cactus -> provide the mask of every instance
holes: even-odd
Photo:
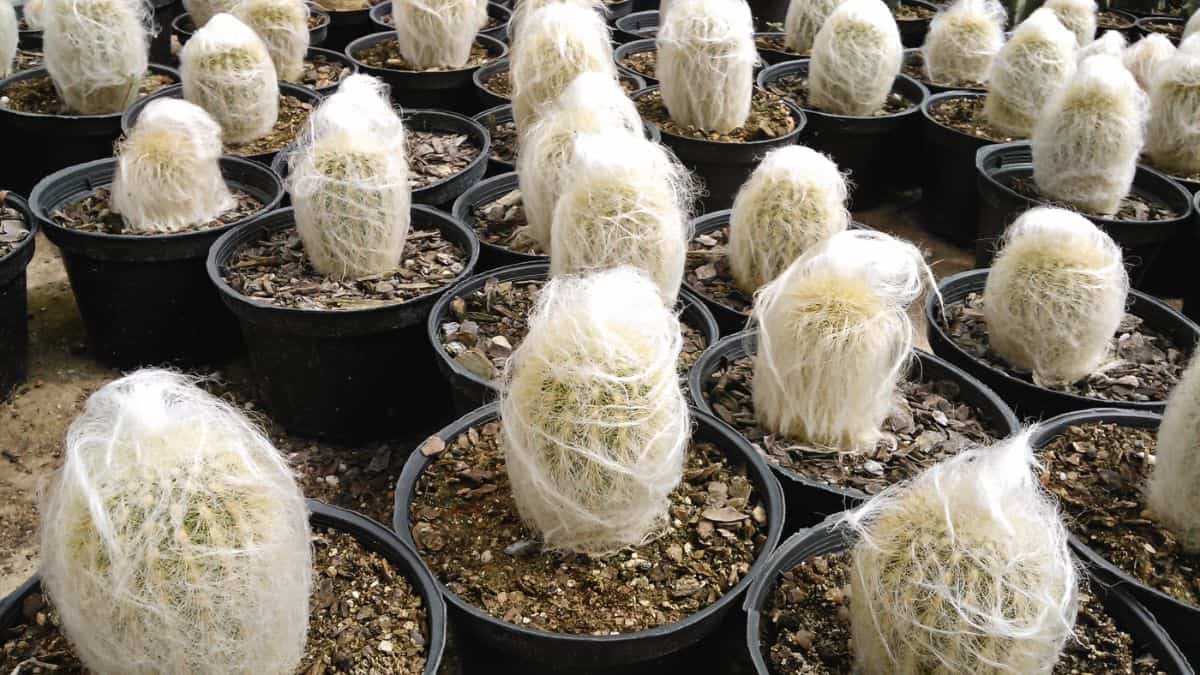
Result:
[[[308,24],[309,8],[304,0],[242,0],[231,13],[256,32],[265,44],[280,79],[293,82],[301,81],[304,68],[304,59],[309,47],[310,34]]]
[[[42,14],[43,8],[43,0],[29,0],[22,5],[22,14],[29,29],[32,30],[43,30]]]
[[[1004,44],[1005,8],[996,0],[959,0],[938,13],[931,22],[922,53],[926,73],[931,82],[948,84],[969,83],[982,83],[986,80],[993,58]]]
[[[221,13],[232,13],[241,0],[183,0],[184,9],[192,20],[196,30],[204,27],[211,18]]]
[[[1150,117],[1146,132],[1145,156],[1158,168],[1179,175],[1190,175],[1200,172],[1200,50],[1181,48],[1157,69],[1150,90]],[[1185,46],[1200,46],[1200,36],[1193,36],[1184,42]]]
[[[514,44],[520,41],[516,39],[522,25],[527,18],[541,8],[552,5],[569,4],[592,10],[603,16],[606,16],[606,6],[602,0],[520,0],[515,3],[509,25],[510,42]],[[665,7],[660,6],[660,14],[665,13]]]
[[[1144,37],[1126,48],[1122,57],[1125,66],[1135,77],[1143,91],[1149,92],[1157,69],[1177,52],[1175,47],[1166,36],[1156,33]]]
[[[221,125],[226,143],[243,143],[260,137],[271,131],[278,118],[279,97],[276,70],[266,45],[252,29],[230,14],[217,14],[185,44],[180,56],[184,98],[204,108]]]
[[[657,71],[663,101],[672,119],[677,123],[712,132],[726,133],[745,124],[749,116],[754,85],[753,69],[758,57],[753,35],[753,22],[749,7],[743,0],[675,0],[672,12],[666,15],[657,35],[658,62]]]
[[[1200,33],[1200,11],[1193,11],[1185,25],[1183,33],[1181,37],[1181,41],[1185,40],[1195,34]]]
[[[455,69],[464,67],[468,60],[478,31],[487,24],[487,0],[393,0],[392,15],[401,54],[406,62],[418,69],[444,68]]]
[[[882,109],[902,66],[903,50],[896,22],[887,6],[880,0],[846,0],[833,12],[817,34],[809,66],[808,103],[817,110],[840,115],[870,116]]]
[[[19,35],[19,27],[15,9],[9,0],[0,0],[0,77],[7,77],[12,73],[14,61],[17,51]]]
[[[148,14],[141,0],[48,0],[43,8],[42,17],[44,25],[43,42],[46,68],[65,104],[71,111],[82,114],[108,114],[121,112],[137,98],[139,86],[148,66]]]
[[[1040,111],[1048,98],[1071,78],[1076,68],[1074,35],[1060,23],[1052,10],[1042,7],[1021,23],[995,57],[988,78],[989,92],[985,100],[984,116],[992,127],[1000,133],[1019,138],[1027,138],[1032,132]]]
[[[784,24],[785,43],[788,48],[800,54],[809,54],[812,50],[814,41],[817,33],[826,20],[843,0],[790,0]]]
[[[1097,55],[1106,55],[1116,59],[1124,67],[1123,59],[1127,45],[1126,37],[1117,30],[1110,30],[1104,32],[1101,36],[1076,51],[1076,64],[1082,64],[1087,58]]]
[[[1047,0],[1043,6],[1052,10],[1063,25],[1075,34],[1077,47],[1082,47],[1091,43],[1095,37],[1097,26],[1097,5],[1095,0]]]
[[[1146,503],[1158,519],[1178,535],[1183,550],[1193,555],[1200,554],[1200,437],[1200,357],[1194,357],[1171,394],[1158,431],[1154,467],[1146,487]]]

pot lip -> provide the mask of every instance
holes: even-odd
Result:
[[[0,108],[0,115],[12,115],[24,118],[35,119],[54,119],[67,121],[78,120],[122,120],[129,108],[141,101],[154,96],[165,90],[181,85],[181,76],[177,69],[162,64],[154,63],[149,63],[146,70],[154,74],[167,75],[174,78],[175,84],[168,85],[156,91],[135,100],[130,106],[119,112],[99,114],[56,114],[22,111],[10,108]],[[50,77],[44,64],[37,67],[12,73],[9,77],[0,80],[0,90],[16,81],[30,79],[41,76]]]
[[[920,107],[921,113],[928,123],[935,125],[939,128],[955,133],[965,138],[974,140],[987,145],[993,145],[1001,142],[988,140],[965,132],[959,129],[943,124],[933,116],[931,108],[934,104],[951,99],[986,98],[987,92],[979,90],[971,90],[967,89],[932,93],[924,99]]]
[[[663,137],[667,137],[685,142],[722,147],[759,148],[773,148],[779,146],[795,144],[796,140],[804,129],[807,121],[806,112],[787,99],[768,92],[765,88],[756,85],[755,90],[777,97],[788,109],[795,123],[794,128],[788,133],[778,137],[744,142],[726,141],[703,139],[671,133],[650,120],[643,119],[650,126],[656,128]],[[660,89],[660,85],[655,84],[643,88],[632,93],[630,97],[635,103],[640,98]]]
[[[1109,28],[1103,30],[1127,30],[1136,26],[1138,17],[1127,11],[1111,8],[1107,9],[1102,9],[1098,10],[1097,14],[1106,12],[1117,16],[1128,21],[1127,25],[1120,26],[1116,28]],[[1097,30],[1102,30],[1098,25]]]
[[[784,100],[803,111],[806,115],[810,115],[845,121],[856,120],[892,120],[918,114],[923,104],[930,96],[929,89],[919,80],[900,72],[895,79],[905,81],[914,86],[921,92],[921,99],[915,102],[910,108],[890,114],[873,116],[858,116],[829,113],[808,107],[802,107],[789,99]],[[766,89],[767,79],[785,70],[792,70],[799,63],[805,64],[805,73],[812,57],[807,57],[785,61],[765,67],[758,74],[756,81],[759,88]],[[893,82],[892,92],[897,88]]]
[[[150,101],[165,97],[174,97],[178,91],[178,98],[184,98],[182,81],[179,81],[140,99],[123,111],[120,116],[121,132],[126,135],[134,124],[136,115],[140,115],[141,112]],[[320,92],[309,87],[286,81],[277,81],[280,96],[292,96],[311,104],[315,108],[324,98]],[[239,156],[248,159],[252,157],[266,157],[281,151],[282,149],[274,151],[267,151],[253,155]]]
[[[507,101],[512,99],[508,96],[499,94],[487,88],[484,84],[484,78],[494,74],[508,71],[510,68],[510,61],[508,57],[503,57],[484,64],[475,69],[472,73],[472,80],[475,87],[489,94],[494,97]]]
[[[1040,395],[1050,394],[1068,401],[1078,410],[1114,408],[1115,401],[1086,397],[1071,393],[1052,390],[1018,378],[977,358],[962,348],[949,335],[941,322],[942,312],[935,295],[931,295],[925,302],[924,315],[928,329],[936,331],[939,337],[953,349],[957,355],[987,370],[1007,386],[1027,390],[1036,390]],[[982,291],[990,268],[979,268],[961,272],[943,278],[938,285],[939,294],[952,285],[962,284]],[[1152,296],[1131,288],[1128,293],[1140,302],[1153,305],[1161,311],[1167,312],[1182,324],[1200,336],[1200,327],[1165,303]],[[1119,402],[1123,411],[1139,411],[1152,412],[1163,409],[1165,401],[1151,402]]]
[[[651,15],[655,15],[655,25],[658,26],[658,20],[659,10],[654,9],[652,10],[645,10],[637,12],[632,12],[615,20],[614,25],[618,30],[622,30],[633,34],[633,30],[629,30],[636,27],[631,25],[638,19],[647,18]]]
[[[328,11],[318,5],[314,2],[308,2],[307,4],[311,14],[317,15],[321,20],[318,25],[309,29],[310,33],[322,30],[328,27],[332,21]],[[197,29],[194,24],[190,31],[182,27],[182,21],[185,20],[191,21],[190,14],[185,11],[175,16],[172,20],[170,26],[171,32],[190,37],[195,33]]]
[[[27,200],[15,192],[9,190],[2,204],[19,210],[28,230],[26,236],[11,249],[8,254],[0,257],[0,272],[14,263],[23,271],[32,259],[36,244],[36,240],[40,227],[39,219],[35,217],[29,207]],[[25,258],[24,262],[18,262],[23,257]]]
[[[473,217],[468,211],[469,207],[483,204],[473,198],[476,194],[500,185],[509,186],[513,189],[519,189],[519,180],[515,171],[507,171],[484,179],[471,186],[456,198],[451,208],[452,215],[469,228],[474,230]],[[502,269],[520,264],[530,264],[545,263],[549,261],[549,254],[535,254],[518,252],[506,247],[491,243],[480,239],[480,249],[494,250],[512,256],[520,256],[526,259],[519,263],[502,267]],[[481,274],[486,272],[476,272]]]
[[[1186,19],[1180,17],[1166,16],[1158,15],[1151,15],[1137,18],[1135,22],[1135,26],[1142,27],[1149,23],[1163,23],[1184,24]]]
[[[471,73],[498,60],[506,57],[508,53],[508,46],[502,41],[483,33],[476,33],[474,42],[483,46],[493,57],[481,64],[454,69],[440,70],[415,70],[386,67],[371,66],[358,59],[354,54],[363,48],[383,41],[389,38],[397,40],[394,29],[390,29],[362,36],[352,41],[345,47],[344,52],[348,58],[365,71],[381,71],[407,74],[413,76],[442,76]]]
[[[634,53],[638,53],[650,51],[657,51],[657,40],[654,36],[650,38],[643,38],[624,43],[616,47],[613,52],[615,62],[620,66],[619,60],[624,57]],[[635,16],[635,14],[631,14],[624,18],[631,16]]]
[[[714,435],[722,438],[720,445],[726,456],[741,460],[749,473],[756,474],[764,505],[768,508],[767,537],[750,567],[739,582],[706,607],[675,622],[635,632],[600,636],[549,632],[503,621],[467,602],[454,593],[435,575],[435,582],[448,603],[477,621],[520,635],[525,638],[548,639],[580,646],[616,645],[669,635],[701,622],[727,608],[732,609],[737,596],[748,589],[763,570],[781,540],[785,507],[782,488],[761,456],[742,438],[717,419],[689,404],[688,409],[694,436],[697,429],[703,426]],[[422,454],[418,447],[408,457],[396,485],[393,515],[393,530],[413,551],[417,550],[411,536],[408,514],[412,493],[408,486],[415,486],[431,458]],[[443,440],[451,439],[468,427],[499,419],[499,402],[491,402],[462,416],[434,434]]]

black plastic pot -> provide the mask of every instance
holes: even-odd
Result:
[[[478,207],[492,202],[520,186],[516,172],[509,172],[487,178],[475,184],[459,196],[453,204],[452,215],[461,222],[473,229],[475,225],[474,211]],[[476,267],[477,273],[513,265],[546,263],[549,255],[538,255],[519,252],[481,240],[479,261]]]
[[[904,64],[907,66],[915,64],[921,65],[921,71],[923,74],[919,77],[913,77],[928,90],[931,96],[935,96],[938,94],[950,92],[969,92],[986,93],[986,88],[949,86],[930,82],[924,73],[922,48],[908,48],[904,50]]]
[[[22,30],[18,30],[18,47],[23,50],[42,51],[43,45],[43,31],[30,29]],[[24,18],[24,5],[15,5],[14,8],[19,21]]]
[[[165,97],[176,98],[184,98],[182,84],[164,88],[155,93],[141,99],[129,107],[120,118],[120,125],[122,132],[127,133],[134,125],[141,112],[150,101]],[[319,105],[322,99],[322,95],[312,89],[292,83],[280,81],[279,86],[281,94],[292,96],[315,107]],[[268,166],[282,150],[274,150],[245,156],[246,159]]]
[[[307,499],[310,525],[315,528],[328,528],[351,535],[366,550],[380,555],[392,564],[398,574],[404,577],[419,595],[426,610],[428,623],[424,631],[426,664],[422,675],[434,675],[439,672],[447,635],[447,615],[445,603],[433,577],[417,557],[393,532],[377,522],[361,514],[313,499]],[[24,624],[23,603],[28,596],[41,591],[40,576],[36,574],[0,601],[0,632]]]
[[[1015,433],[1020,427],[1019,421],[1009,406],[982,382],[944,359],[920,350],[914,350],[914,360],[910,369],[913,379],[920,381],[949,380],[959,384],[959,399],[978,410],[985,421],[1003,438]],[[811,526],[829,515],[855,506],[869,497],[858,489],[833,486],[807,477],[768,461],[782,484],[788,507],[788,531]],[[705,351],[689,373],[688,386],[693,405],[709,414],[713,411],[705,393],[712,373],[730,362],[756,352],[756,333],[752,329],[728,335]]]
[[[263,165],[227,155],[219,160],[227,183],[250,194],[263,203],[264,209],[234,224],[193,232],[157,235],[129,235],[79,231],[56,224],[49,214],[111,183],[116,160],[106,159],[73,166],[46,177],[32,190],[30,208],[49,240],[61,249],[62,258],[84,325],[89,352],[102,362],[122,369],[146,365],[174,364],[183,366],[217,363],[234,356],[241,348],[237,325],[209,283],[203,266],[211,244],[239,224],[258,222],[277,206],[284,192],[278,178]]]
[[[709,140],[674,134],[660,128],[662,143],[672,150],[679,160],[700,179],[706,192],[699,200],[703,213],[730,207],[737,192],[765,154],[774,149],[796,144],[807,124],[807,116],[791,102],[784,100],[795,121],[795,127],[791,132],[777,138],[740,143]],[[634,100],[657,90],[658,86],[651,86],[633,93]]]
[[[1200,606],[1186,604],[1157,589],[1148,586],[1112,563],[1073,534],[1070,541],[1077,554],[1108,584],[1115,585],[1129,592],[1150,610],[1171,635],[1185,654],[1196,663],[1200,663],[1200,633],[1196,628],[1200,623]],[[1100,408],[1072,412],[1055,417],[1038,426],[1030,441],[1034,449],[1040,449],[1065,432],[1068,427],[1091,423],[1114,423],[1125,426],[1147,429],[1157,432],[1161,419],[1157,414],[1109,408]]]
[[[629,15],[633,10],[634,0],[617,0],[612,2],[605,0],[604,4],[606,17],[610,24],[621,18]]]
[[[831,519],[811,529],[799,532],[780,545],[748,593],[743,607],[747,614],[746,645],[756,673],[760,675],[772,675],[763,653],[762,634],[765,612],[772,593],[781,575],[809,558],[845,550],[853,544],[852,535]],[[1099,597],[1105,610],[1117,623],[1121,629],[1132,636],[1139,652],[1144,651],[1156,656],[1158,668],[1173,675],[1192,675],[1193,671],[1183,653],[1147,608],[1121,589],[1111,588],[1104,582],[1104,578],[1089,568],[1090,592]]]
[[[311,13],[321,18],[317,26],[309,29],[309,47],[318,47],[324,45],[326,49],[335,51],[339,49],[328,43],[328,35],[332,21],[330,14],[313,3],[309,3],[309,8]],[[171,30],[177,37],[181,46],[186,43],[197,30],[193,20],[187,12],[176,15],[169,25]]]
[[[889,189],[909,188],[919,177],[916,165],[921,162],[920,139],[920,108],[929,94],[924,85],[901,73],[896,79],[892,90],[913,102],[913,106],[905,111],[889,115],[862,117],[831,114],[804,107],[808,122],[799,141],[830,156],[843,171],[849,171],[853,187],[851,195],[852,208],[857,210],[870,208],[880,203]],[[786,76],[807,77],[809,59],[801,59],[773,65],[761,71],[758,77],[759,86],[769,90],[772,83]]]
[[[182,4],[174,0],[144,0],[153,17],[153,22],[149,47],[149,60],[154,63],[172,63],[171,40],[173,21],[179,12]]]
[[[488,16],[498,21],[497,26],[479,31],[483,35],[493,38],[502,42],[508,42],[508,24],[512,14],[511,10],[504,5],[496,2],[489,2],[487,8]],[[370,16],[372,23],[377,27],[373,30],[381,30],[394,31],[394,25],[391,18],[392,10],[391,0],[386,0],[370,9]]]
[[[1040,387],[980,361],[960,347],[950,338],[943,324],[941,308],[932,296],[924,307],[928,339],[934,353],[961,368],[987,385],[1023,417],[1043,419],[1068,412],[1092,408],[1115,407],[1145,412],[1162,413],[1166,402],[1123,402],[1084,397]],[[1171,339],[1179,349],[1189,353],[1194,351],[1200,339],[1200,327],[1161,301],[1135,290],[1130,290],[1127,312],[1144,319],[1144,326]],[[946,305],[963,301],[969,293],[983,293],[989,269],[976,269],[950,276],[940,281],[939,290]]]
[[[687,282],[685,277],[684,286],[702,300],[709,309],[720,327],[721,333],[726,335],[745,330],[750,315],[718,301],[705,293],[702,289]],[[719,228],[728,226],[731,212],[728,208],[723,210],[707,213],[692,220],[690,227],[694,237],[710,232]]]
[[[693,438],[710,441],[725,451],[731,460],[744,466],[766,506],[768,521],[767,539],[751,568],[739,583],[708,607],[678,622],[652,629],[623,634],[601,636],[557,634],[502,621],[464,601],[438,580],[439,587],[447,601],[456,625],[482,645],[500,652],[507,658],[551,668],[550,672],[610,668],[624,673],[623,667],[677,652],[704,639],[712,633],[760,571],[782,535],[784,503],[780,487],[760,456],[750,445],[710,415],[693,410]],[[414,451],[406,463],[396,486],[393,528],[404,542],[416,550],[411,534],[409,514],[417,482],[432,458]],[[443,440],[449,442],[466,429],[498,418],[497,405],[493,403],[473,411],[436,433]]]
[[[463,271],[445,286],[405,302],[354,310],[316,310],[278,307],[238,293],[226,281],[223,273],[238,248],[294,225],[292,208],[280,209],[255,222],[228,232],[212,246],[207,262],[208,277],[241,325],[253,370],[273,419],[293,433],[342,441],[358,441],[389,438],[434,428],[447,417],[450,405],[448,388],[442,382],[423,328],[429,311],[445,290],[472,273],[479,252],[475,233],[449,215],[422,205],[412,207],[412,226],[436,229],[468,254]]]
[[[491,139],[491,129],[502,124],[513,121],[513,112],[511,104],[506,104],[487,109],[471,118],[486,129]],[[515,171],[515,163],[501,160],[489,155],[485,176],[494,176]]]
[[[1141,36],[1140,31],[1136,28],[1137,17],[1130,13],[1114,9],[1103,9],[1100,13],[1109,13],[1120,19],[1119,25],[1108,27],[1102,27],[1098,24],[1094,37],[1098,38],[1105,32],[1109,30],[1116,30],[1124,35],[1128,41],[1135,41]]]
[[[24,199],[12,192],[7,192],[3,204],[19,211],[29,232],[8,254],[0,258],[0,346],[0,402],[9,396],[12,390],[26,379],[28,367],[28,319],[26,285],[26,268],[34,254],[38,224]]]
[[[453,70],[419,71],[372,67],[359,60],[356,55],[359,51],[385,41],[397,39],[394,30],[372,34],[356,39],[345,48],[346,54],[357,63],[361,71],[381,79],[390,85],[392,99],[404,108],[425,108],[449,110],[469,115],[479,112],[481,107],[475,92],[472,77],[481,66],[472,66]],[[503,42],[480,34],[476,38],[476,42],[485,48],[495,60],[502,58],[507,54],[507,47]]]
[[[1194,321],[1200,321],[1200,284],[1192,283],[1187,286],[1184,293],[1183,311],[1188,318]],[[1200,243],[1200,191],[1194,196],[1194,222],[1192,226],[1193,238],[1190,247]]]
[[[310,47],[306,53],[306,59],[310,61],[323,61],[340,65],[344,69],[349,69],[348,77],[358,72],[358,68],[356,64],[345,55],[341,53],[326,49],[314,47]],[[327,96],[337,91],[340,85],[341,80],[325,87],[316,88],[312,89],[322,96]]]
[[[637,76],[646,82],[647,86],[653,87],[658,85],[658,79],[638,72],[622,65],[621,60],[632,54],[650,51],[655,51],[657,47],[655,38],[648,38],[631,41],[617,47],[614,51],[614,60],[621,75]]]
[[[771,65],[804,57],[804,55],[758,46],[757,49],[761,63],[767,65]],[[755,33],[756,40],[760,38],[784,38],[785,33],[771,31],[773,32],[761,32]]]
[[[767,31],[773,29],[771,24],[784,24],[789,4],[789,0],[748,0],[754,21],[755,31]]]
[[[0,107],[0,133],[7,142],[6,154],[11,159],[0,164],[0,184],[23,194],[28,193],[36,182],[49,174],[69,166],[111,156],[113,152],[113,144],[121,133],[121,113],[89,115],[28,113]],[[49,76],[44,66],[18,73],[0,81],[0,90],[15,82]],[[169,75],[178,81],[179,75],[176,70],[157,64],[150,64],[150,72]]]
[[[907,48],[914,48],[922,46],[932,18],[916,19],[901,19],[897,17],[896,22],[898,26],[903,46]],[[921,7],[936,13],[939,9],[938,5],[922,0],[900,0],[900,4],[912,7]]]
[[[984,267],[990,264],[998,238],[1013,221],[1028,209],[1046,203],[1023,196],[1005,185],[1003,180],[1014,177],[1032,178],[1033,172],[1031,145],[1028,141],[988,145],[977,150],[976,173],[980,198],[976,255],[976,266]],[[1153,266],[1163,247],[1189,223],[1192,216],[1192,200],[1186,190],[1163,174],[1139,164],[1131,189],[1133,193],[1165,204],[1181,215],[1173,219],[1156,221],[1124,220],[1082,214],[1112,237],[1122,247],[1126,264],[1130,267],[1130,278],[1139,289],[1143,274]]]
[[[1144,37],[1158,32],[1149,24],[1172,24],[1180,26],[1181,32],[1186,22],[1184,18],[1177,17],[1157,16],[1148,16],[1137,19],[1135,26],[1140,35]],[[1178,46],[1181,40],[1178,36],[1163,32],[1162,34],[1170,40],[1174,45]]]
[[[979,190],[974,168],[978,150],[992,142],[938,123],[931,112],[940,102],[959,98],[983,98],[986,94],[961,91],[935,94],[925,100],[921,107],[922,138],[925,151],[921,206],[924,225],[926,229],[963,247],[974,249],[978,231]]]
[[[643,39],[653,39],[657,33],[659,21],[659,13],[657,9],[642,11],[637,11],[620,18],[615,21],[614,39],[619,43],[623,44]]]
[[[322,46],[335,51],[343,51],[352,42],[375,31],[375,26],[370,18],[370,7],[352,10],[338,11],[322,7],[320,8],[330,16],[330,22]]]

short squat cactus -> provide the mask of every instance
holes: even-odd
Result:
[[[682,341],[679,323],[672,309],[660,301],[656,284],[638,271],[624,267],[584,276],[555,277],[542,289],[529,322],[529,331],[507,364],[500,401],[504,453],[513,495],[523,520],[541,536],[547,548],[599,555],[654,539],[669,526],[668,496],[680,481],[690,430],[687,403],[680,389],[676,367]]]
[[[757,59],[752,16],[748,5],[743,0],[675,0],[672,11],[664,17],[657,36],[657,73],[663,102],[674,122],[712,132],[726,133],[745,124],[750,113],[754,84],[753,69]]]
[[[846,0],[833,12],[817,34],[809,67],[809,103],[813,108],[833,114],[861,116],[873,115],[882,109],[902,66],[903,49],[897,25],[888,7],[880,0]]]
[[[1150,91],[1150,120],[1147,128],[1145,154],[1154,166],[1177,175],[1189,175],[1200,172],[1200,52],[1181,48],[1157,69]],[[1184,44],[1200,46],[1200,35],[1188,39]]]
[[[1068,534],[1052,500],[1040,488],[1034,469],[1036,464],[1027,431],[990,447],[968,450],[925,471],[910,482],[886,490],[849,515],[844,522],[859,538],[851,553],[850,619],[856,671],[866,673],[1050,673],[1073,630],[1077,609],[1077,574],[1068,543]]]
[[[848,191],[845,178],[831,159],[805,146],[795,145],[774,150],[766,155],[737,194],[730,217],[729,236],[729,261],[732,274],[742,291],[750,296],[785,270],[800,254],[850,226],[850,215],[846,205]]]
[[[1063,25],[1074,33],[1076,40],[1076,47],[1082,47],[1092,42],[1095,37],[1097,25],[1097,5],[1095,0],[1047,0],[1043,6],[1052,10]]]
[[[982,297],[991,348],[1011,365],[1032,372],[1034,381],[1040,385],[1059,386],[1077,381],[1095,372],[1109,355],[1110,342],[1123,318],[1129,283],[1119,246],[1094,224],[1074,212],[1053,208],[1035,208],[1023,214],[1004,232],[1003,245],[993,262]]]
[[[278,118],[279,94],[276,71],[269,51],[262,39],[250,28],[230,14],[217,14],[186,43],[180,55],[183,92],[185,99],[205,109],[222,127],[225,143],[243,143],[260,137],[271,131]]]
[[[1192,362],[1171,394],[1157,435],[1156,463],[1147,485],[1146,498],[1147,504],[1158,519],[1178,534],[1184,550],[1193,554],[1200,554],[1200,358],[1193,357]]]
[[[312,572],[308,518],[304,499],[286,462],[263,433],[234,408],[200,389],[184,375],[158,370],[143,370],[108,384],[95,393],[67,432],[63,469],[55,475],[41,507],[41,581],[61,617],[64,632],[89,673],[293,673],[300,662],[307,632]]]
[[[309,47],[310,34],[308,24],[309,8],[304,0],[243,0],[232,10],[234,15],[257,33],[267,47],[279,78],[286,81],[297,82],[303,75],[305,55]]]
[[[1127,45],[1127,40],[1123,34],[1115,30],[1104,31],[1100,37],[1077,50],[1076,55],[1077,64],[1082,64],[1087,58],[1097,55],[1106,55],[1117,59],[1124,66],[1123,60]]]
[[[1161,34],[1154,33],[1139,40],[1126,48],[1122,56],[1125,67],[1133,74],[1143,91],[1149,92],[1157,69],[1175,54],[1176,48],[1167,37]]]
[[[406,62],[419,69],[441,68],[446,69],[462,68],[467,62],[478,31],[487,24],[487,0],[393,0],[392,15],[401,53]]]
[[[958,0],[936,15],[931,22],[922,53],[926,74],[932,82],[951,85],[983,83],[986,79],[993,59],[1004,43],[1005,8],[998,0]]]
[[[148,19],[146,9],[141,0],[46,0],[43,10],[45,66],[64,102],[71,111],[82,114],[108,114],[120,112],[136,100],[140,83],[146,72],[148,61]]]
[[[1052,10],[1043,7],[1037,10],[1016,28],[1012,36],[994,58],[988,79],[989,90],[984,107],[984,115],[991,126],[1001,133],[1020,138],[1028,138],[1047,99],[1070,79],[1076,68],[1074,35],[1059,22]]]
[[[829,16],[844,0],[790,0],[784,26],[785,43],[788,48],[800,54],[807,54],[811,52],[816,35],[819,30]]]

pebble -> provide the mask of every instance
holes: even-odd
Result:
[[[323,480],[329,485],[335,487],[339,485],[339,478],[335,475],[327,475]]]

